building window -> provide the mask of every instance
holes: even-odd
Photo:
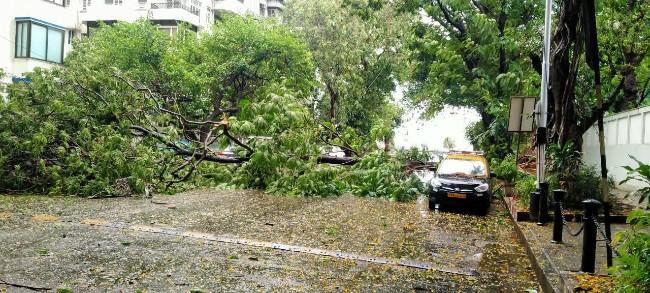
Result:
[[[171,37],[175,36],[178,32],[178,27],[174,26],[162,26],[157,28],[159,30],[166,33],[164,34],[168,34]]]
[[[32,21],[21,21],[16,23],[16,58],[29,58],[58,63],[62,63],[63,58],[64,30],[58,29],[40,24]]]
[[[266,5],[262,4],[260,4],[260,14],[261,16],[265,16],[266,14],[266,9],[267,11]]]
[[[108,5],[121,5],[123,4],[123,0],[105,0],[105,4]]]
[[[16,52],[15,57],[28,57],[28,38],[29,22],[17,22],[16,27]]]
[[[82,10],[84,10],[85,11],[87,7],[91,6],[91,0],[83,0],[82,5]]]
[[[140,8],[145,8],[146,6],[147,0],[138,0],[138,1]]]

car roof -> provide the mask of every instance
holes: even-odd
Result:
[[[482,155],[474,153],[449,153],[446,159],[456,159],[467,160],[480,161],[489,169],[489,165],[487,159]]]

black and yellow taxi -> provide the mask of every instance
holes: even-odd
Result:
[[[484,155],[478,152],[456,151],[450,151],[445,159],[440,162],[437,168],[435,175],[430,181],[429,204],[429,209],[435,209],[436,205],[443,206],[457,206],[468,207],[480,213],[485,214],[489,209],[491,198],[490,178],[492,177],[489,168],[488,162]]]

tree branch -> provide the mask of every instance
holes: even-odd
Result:
[[[232,158],[226,157],[207,154],[203,154],[197,153],[193,150],[190,150],[179,146],[175,143],[169,141],[161,134],[157,132],[147,129],[143,127],[133,125],[135,126],[130,126],[130,129],[136,132],[138,132],[133,135],[141,136],[145,136],[152,137],[156,139],[163,144],[175,152],[175,154],[183,156],[187,156],[199,159],[203,158],[203,160],[213,162],[229,164],[236,164],[245,162],[251,159],[247,157],[241,158]]]
[[[353,153],[355,156],[359,157],[359,155],[343,138],[338,132],[334,130],[322,123],[319,123],[320,125],[329,131],[333,134],[338,138],[339,138],[344,145],[345,146],[338,146],[344,149],[346,149]],[[337,146],[339,145],[334,145]]]
[[[617,100],[617,98],[624,85],[624,79],[622,79],[618,86],[615,89],[607,98],[603,104],[602,108],[596,108],[592,110],[592,115],[584,120],[584,126],[582,124],[583,132],[593,125],[598,119],[598,118],[602,116],[606,110],[610,108]]]
[[[450,12],[441,1],[442,0],[435,0],[436,3],[440,9],[446,21],[458,30],[459,34],[458,38],[462,40],[466,38],[467,33],[466,29],[465,24],[461,21],[454,20],[454,18],[451,14],[451,10]]]
[[[223,132],[223,134],[236,144],[246,149],[247,151],[246,157],[250,157],[253,153],[254,152],[252,148],[245,144],[235,137],[230,134],[228,130],[229,129],[224,129]]]

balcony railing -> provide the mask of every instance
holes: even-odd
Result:
[[[282,0],[269,0],[267,3],[268,7],[274,7],[283,8],[285,3],[284,2],[286,1]]]
[[[200,4],[199,7],[198,7],[194,5],[187,5],[182,2],[184,1],[167,1],[163,2],[157,2],[151,3],[151,9],[182,9],[187,11],[195,15],[199,16],[200,14]]]
[[[70,1],[62,0],[42,0],[46,2],[47,2],[61,6],[65,7],[68,6]]]

